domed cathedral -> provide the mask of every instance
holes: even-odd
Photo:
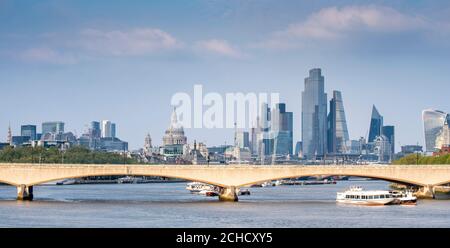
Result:
[[[185,135],[184,130],[182,126],[178,121],[176,112],[176,108],[174,108],[171,118],[171,122],[163,137],[163,146],[180,145],[186,145],[187,143],[187,138]]]

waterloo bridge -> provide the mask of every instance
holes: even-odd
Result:
[[[420,187],[421,194],[430,197],[434,197],[434,187],[450,183],[450,166],[446,165],[340,165],[208,165],[136,165],[124,164],[120,165],[104,164],[33,164],[11,163],[0,163],[0,182],[17,187],[17,200],[33,200],[33,186],[48,182],[72,178],[77,178],[93,176],[156,176],[202,182],[218,186],[221,188],[219,199],[226,201],[237,201],[236,189],[242,187],[273,180],[311,176],[352,176],[377,179]]]

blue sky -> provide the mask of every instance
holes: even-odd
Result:
[[[68,1],[62,0],[18,1],[0,0],[0,90],[2,97],[2,111],[0,115],[0,140],[5,140],[9,121],[15,135],[19,134],[20,124],[38,124],[50,120],[66,121],[66,129],[81,134],[91,120],[110,119],[118,124],[118,137],[128,141],[133,149],[143,146],[145,134],[150,133],[156,145],[160,144],[163,133],[169,123],[171,110],[170,99],[177,91],[192,93],[194,84],[203,84],[205,92],[279,92],[289,111],[294,111],[294,138],[300,140],[300,116],[303,81],[311,68],[321,67],[325,78],[326,90],[330,97],[333,90],[342,90],[351,139],[367,135],[372,104],[376,105],[386,123],[396,126],[396,145],[424,143],[420,111],[430,107],[450,112],[449,96],[450,86],[450,3],[446,1],[284,1],[277,0],[219,1],[194,0],[190,1]],[[209,130],[187,129],[189,142],[195,139],[213,145],[233,142],[233,129]]]

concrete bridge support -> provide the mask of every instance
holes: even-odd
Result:
[[[236,187],[225,187],[227,188],[222,188],[219,195],[219,200],[222,201],[229,201],[236,202],[238,201],[238,197],[236,191]]]
[[[17,200],[25,200],[32,201],[33,199],[33,186],[21,185],[17,187]]]
[[[416,196],[419,198],[424,199],[434,199],[435,197],[435,187],[431,185],[427,185],[427,186],[422,187],[416,192]]]

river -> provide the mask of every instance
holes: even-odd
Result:
[[[298,227],[445,227],[450,228],[450,200],[420,200],[416,206],[360,206],[339,204],[335,202],[336,192],[341,191],[352,185],[359,185],[367,189],[388,189],[388,183],[383,181],[341,181],[334,185],[284,186],[261,188],[250,188],[251,196],[240,196],[240,202],[218,202],[217,197],[211,198],[191,194],[185,189],[186,183],[122,184],[98,185],[68,185],[60,186],[52,185],[34,186],[35,201],[15,201],[16,187],[0,186],[0,227],[156,227]]]

